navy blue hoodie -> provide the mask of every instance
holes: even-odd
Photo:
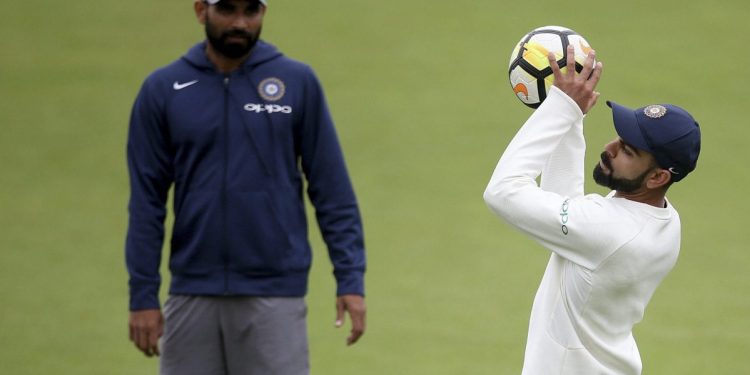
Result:
[[[259,41],[244,64],[228,75],[218,72],[205,54],[205,42],[196,45],[177,61],[152,73],[144,82],[133,106],[128,136],[127,153],[131,190],[126,248],[126,262],[130,277],[130,310],[159,308],[160,266],[168,192],[173,185],[173,207],[175,219],[171,241],[169,268],[172,275],[170,293],[198,295],[305,296],[311,259],[303,195],[303,178],[334,268],[338,294],[364,294],[365,251],[360,216],[341,150],[320,84],[309,66],[285,57],[272,45]]]

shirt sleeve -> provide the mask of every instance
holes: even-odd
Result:
[[[343,155],[321,85],[311,69],[308,75],[301,141],[301,165],[308,182],[308,195],[315,209],[317,221],[328,250],[337,283],[337,295],[352,294],[364,295],[364,276],[366,264],[363,230],[358,205],[345,163]]]
[[[168,191],[173,181],[172,162],[169,150],[167,123],[164,119],[162,100],[154,91],[147,79],[136,98],[131,114],[127,145],[127,156],[131,193],[128,207],[129,219],[125,249],[126,265],[129,273],[130,309],[137,310],[155,308],[159,307],[158,293],[161,281],[159,271],[164,235],[164,224]]]
[[[549,157],[541,173],[540,182],[540,188],[543,190],[556,193],[573,198],[582,196],[584,191],[584,158],[586,145],[583,135],[583,128],[582,119],[576,121],[568,131],[563,136],[560,142]]]
[[[484,194],[485,202],[493,212],[555,253],[587,268],[594,268],[606,255],[601,252],[601,243],[608,240],[604,237],[598,237],[595,230],[596,223],[606,223],[606,207],[599,198],[583,196],[583,159],[585,147],[582,131],[583,114],[576,103],[561,91],[553,86],[548,97],[520,129],[500,158]],[[537,185],[536,180],[541,174],[541,185]]]

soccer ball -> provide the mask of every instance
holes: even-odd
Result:
[[[511,87],[518,98],[529,107],[536,108],[543,102],[554,80],[553,74],[547,58],[548,52],[554,52],[558,64],[562,72],[566,72],[567,50],[567,45],[573,45],[575,49],[575,70],[580,73],[586,56],[592,49],[588,43],[583,37],[572,30],[561,26],[546,26],[535,29],[523,36],[513,50],[510,59],[508,71]]]

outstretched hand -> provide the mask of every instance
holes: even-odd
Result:
[[[580,73],[576,75],[575,64],[575,51],[573,45],[568,45],[567,49],[566,72],[562,73],[558,65],[554,53],[548,53],[548,59],[554,75],[554,85],[566,94],[577,103],[583,113],[586,113],[595,105],[600,93],[595,90],[601,76],[603,65],[600,61],[595,63],[595,52],[591,51],[587,56]]]

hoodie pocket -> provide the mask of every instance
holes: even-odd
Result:
[[[223,261],[220,247],[221,243],[221,229],[220,222],[219,197],[216,192],[207,192],[197,191],[187,193],[175,217],[171,241],[170,262],[170,269],[173,273],[185,276],[189,275],[196,277],[205,276],[223,268]]]
[[[229,251],[229,268],[238,272],[252,276],[272,275],[281,273],[286,270],[285,260],[291,247],[288,233],[279,214],[268,193],[264,192],[229,192],[227,212],[227,240]]]

